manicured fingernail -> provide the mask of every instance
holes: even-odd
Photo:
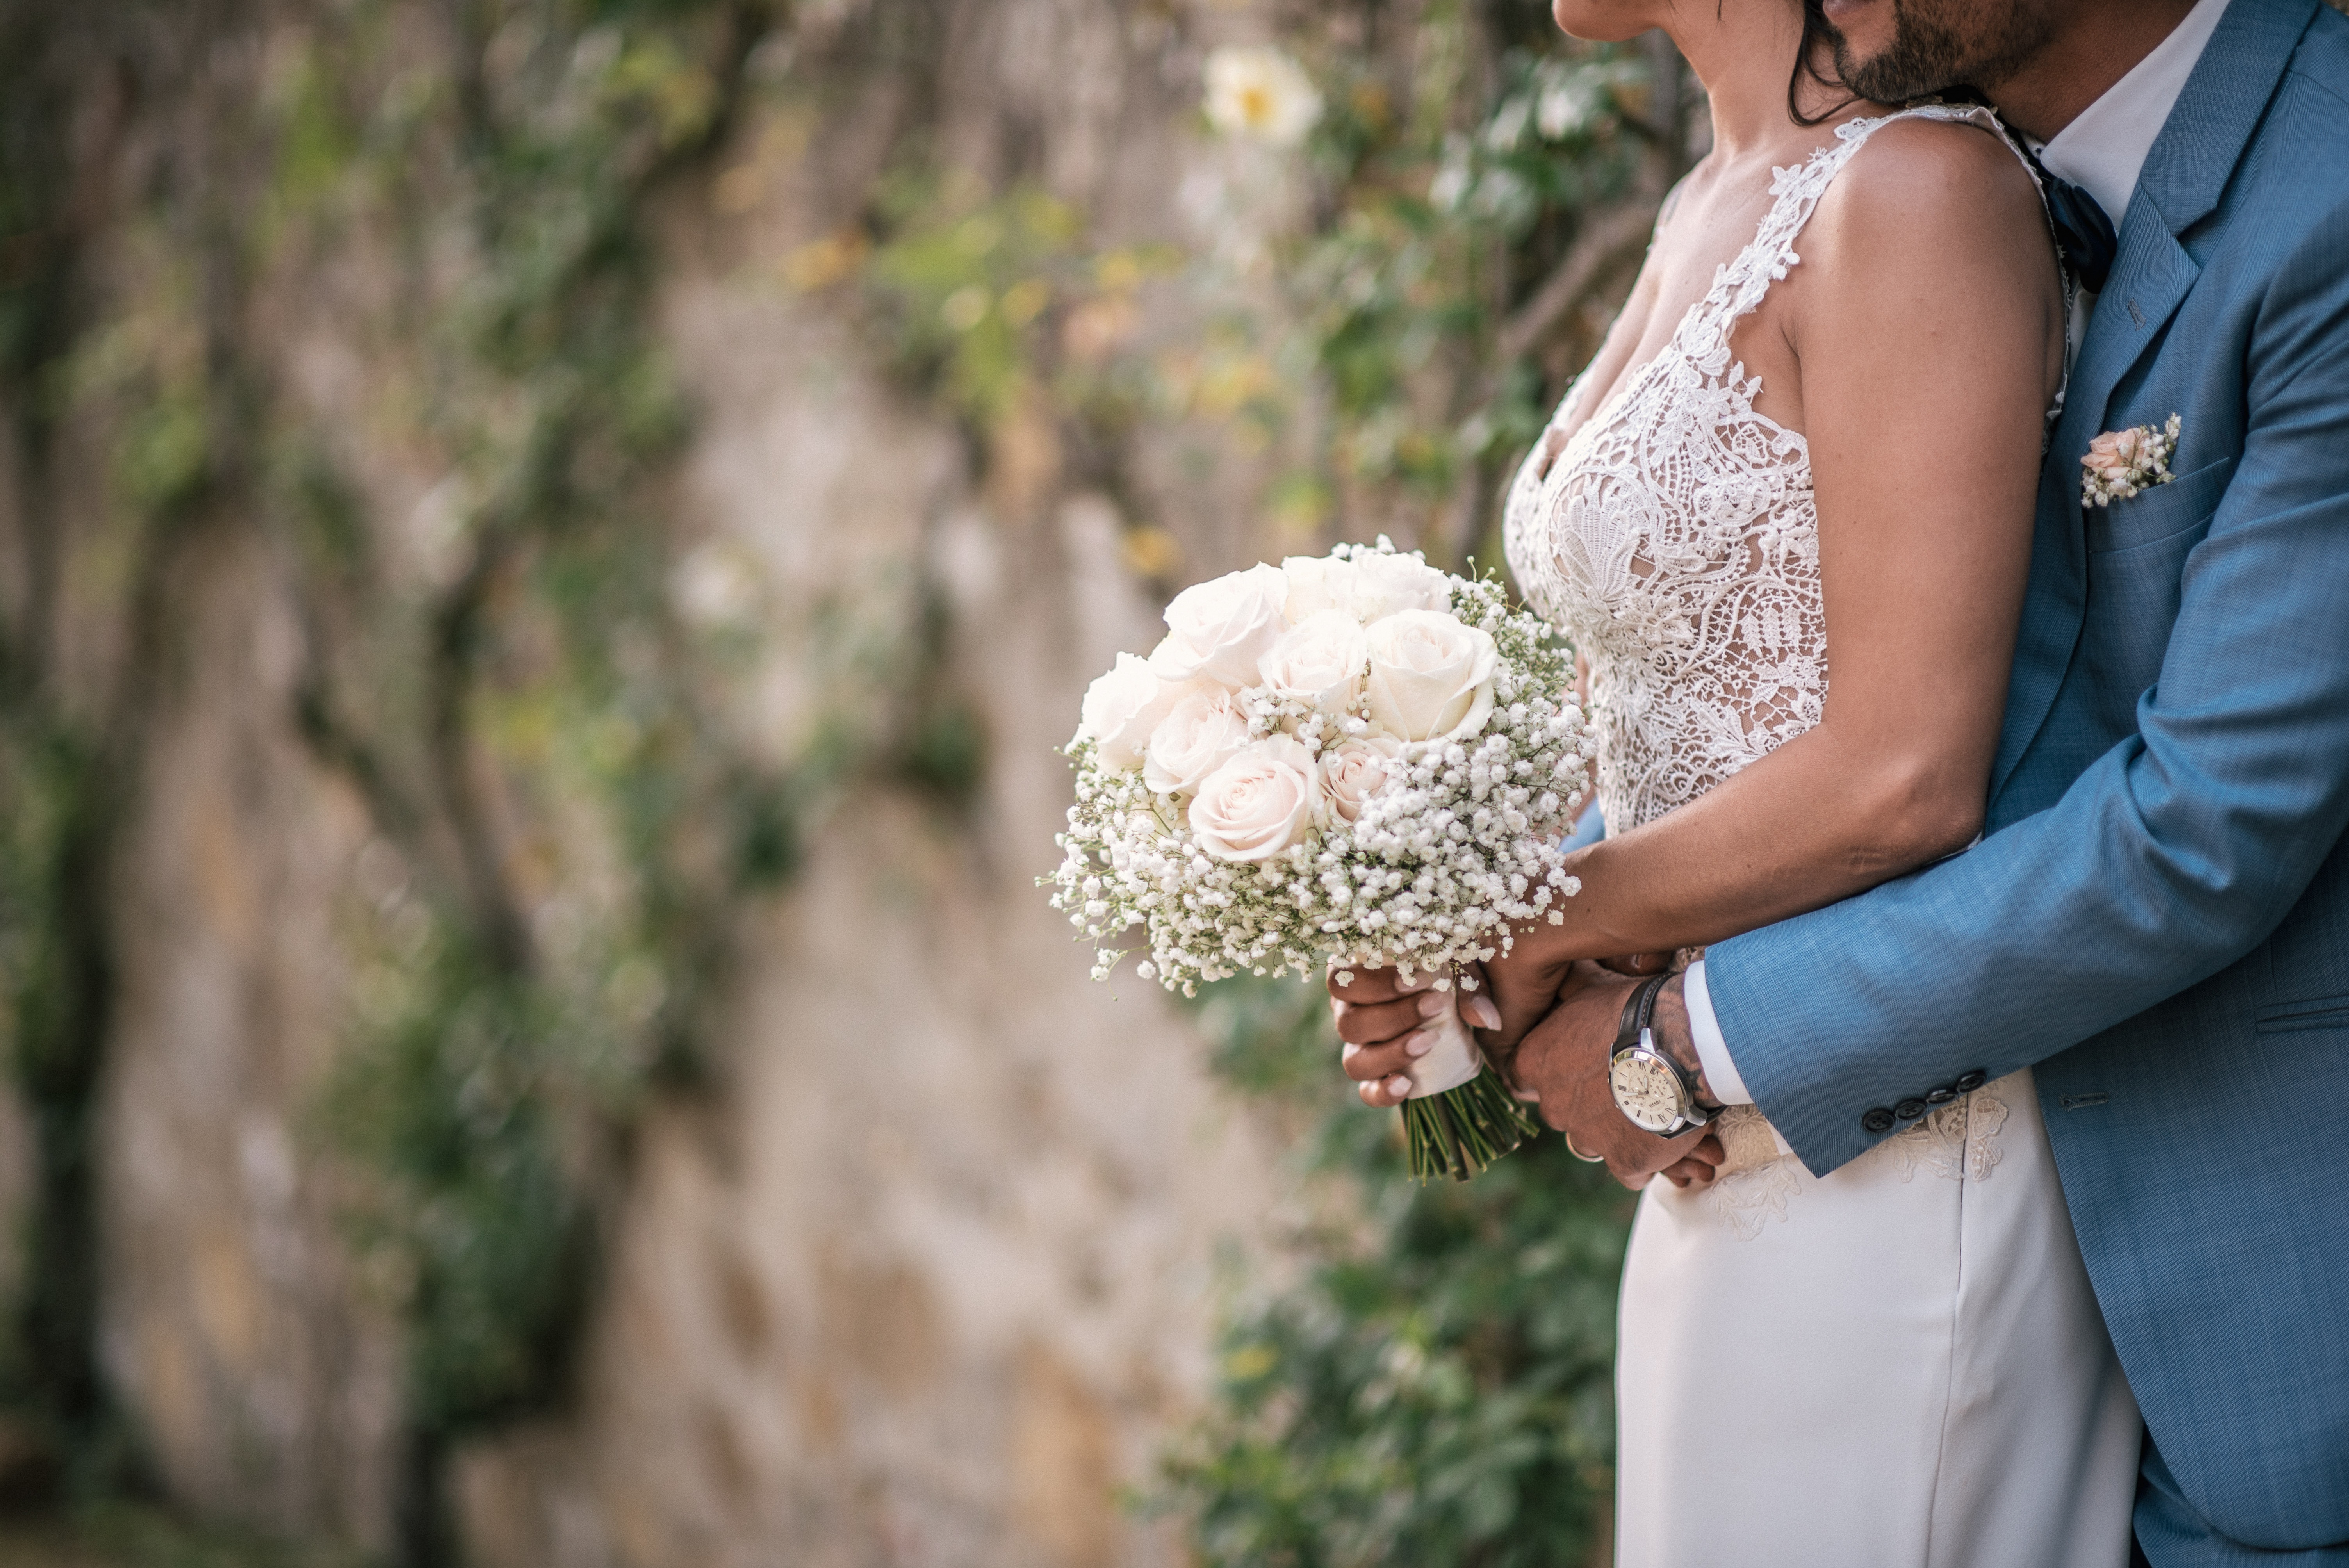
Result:
[[[1449,997],[1438,995],[1430,995],[1421,998],[1418,1004],[1418,1011],[1421,1016],[1430,1018],[1441,1016],[1450,1006]]]
[[[1358,1043],[1347,1042],[1341,1046],[1341,1063],[1350,1063],[1361,1048]]]
[[[1435,1038],[1427,1031],[1420,1031],[1407,1037],[1403,1045],[1405,1054],[1414,1058],[1425,1056],[1433,1047]]]
[[[1474,995],[1467,999],[1464,1010],[1469,1020],[1477,1026],[1488,1029],[1497,1029],[1502,1026],[1503,1021],[1496,1006],[1490,998],[1481,995]]]
[[[1399,1098],[1407,1098],[1412,1087],[1411,1080],[1405,1076],[1399,1075],[1388,1080],[1386,1087],[1390,1093]]]

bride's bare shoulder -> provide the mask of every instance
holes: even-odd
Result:
[[[2057,287],[2053,242],[2036,182],[2020,157],[1995,131],[1973,122],[1913,116],[1876,128],[1825,192],[1809,226],[1805,259],[1831,268],[1880,266],[1896,259],[1915,276],[1978,274],[1983,267],[2037,277],[2051,294]]]

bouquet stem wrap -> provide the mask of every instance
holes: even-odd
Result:
[[[1494,1072],[1487,1070],[1480,1051],[1462,1016],[1457,987],[1449,994],[1450,1006],[1444,1014],[1422,1026],[1435,1036],[1432,1048],[1406,1073],[1413,1084],[1412,1096],[1402,1108],[1412,1173],[1423,1183],[1443,1174],[1464,1182],[1539,1132],[1538,1124]]]

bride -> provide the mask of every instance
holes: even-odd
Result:
[[[1574,961],[1702,945],[1834,902],[1966,847],[1979,830],[2025,585],[2046,417],[2061,402],[2070,297],[2033,173],[1987,108],[1886,106],[1848,101],[1825,67],[1816,18],[1796,0],[1556,0],[1568,32],[1611,40],[1666,27],[1710,94],[1715,146],[1665,204],[1652,249],[1624,311],[1518,475],[1506,510],[1509,557],[1520,584],[1581,651],[1601,743],[1596,789],[1609,837],[1577,854],[1584,889],[1562,926],[1528,931],[1473,1008],[1513,1040],[1548,1009]],[[1974,1073],[1900,1110],[1907,1129],[1827,1178],[1812,1178],[1750,1105],[1686,1131],[1683,1157],[1643,1193],[1625,1267],[1619,1366],[1619,1560],[1624,1568],[2124,1568],[2140,1427],[2080,1260],[2027,1070],[1985,1085]],[[1419,1037],[1393,1038],[1443,1006],[1373,975],[1337,992],[1350,1073],[1371,1104],[1398,1104]],[[1734,863],[1689,863],[1642,827],[1672,811],[1723,814],[1744,851]],[[1684,1036],[1686,975],[1635,993]]]

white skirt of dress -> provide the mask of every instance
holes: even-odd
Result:
[[[2026,1068],[1948,1105],[1826,1179],[1810,1176],[1751,1110],[1730,1131],[1733,1171],[1709,1190],[1677,1191],[1660,1181],[1642,1194],[1626,1265],[1619,1332],[1617,1564],[1628,1568],[2127,1568],[2141,1423],[2091,1292]]]

